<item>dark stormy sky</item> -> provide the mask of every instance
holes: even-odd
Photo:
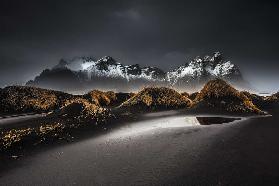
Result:
[[[60,58],[71,58],[77,56],[93,56],[97,58],[107,54],[125,64],[131,64],[138,63],[142,65],[154,65],[164,69],[173,68],[184,63],[197,55],[210,54],[215,51],[221,51],[225,57],[239,66],[245,78],[254,86],[261,90],[275,91],[279,89],[279,64],[278,60],[279,54],[279,4],[275,1],[240,1],[234,0],[228,1],[224,0],[220,1],[178,1],[172,0],[166,1],[162,0],[154,1],[134,0],[86,1],[54,0],[56,1],[2,0],[0,8],[0,86],[12,84],[21,84],[32,78],[45,68],[49,68],[56,64]]]

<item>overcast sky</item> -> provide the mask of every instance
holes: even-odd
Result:
[[[279,90],[279,64],[278,60],[279,54],[279,4],[274,1],[239,1],[235,0],[227,1],[203,1],[155,0],[141,1],[131,0],[123,1],[117,0],[83,1],[57,0],[53,1],[1,0],[0,9],[0,86],[24,82],[32,78],[46,68],[50,68],[58,62],[60,58],[71,58],[77,56],[93,56],[97,58],[106,55],[110,55],[122,63],[129,64],[154,65],[166,70],[183,64],[197,55],[210,54],[215,51],[220,51],[228,59],[239,66],[245,78],[261,90]]]

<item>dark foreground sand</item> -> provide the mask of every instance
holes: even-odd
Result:
[[[221,125],[213,125],[201,126],[191,119],[187,121],[191,125],[183,126],[180,117],[172,117],[172,113],[163,113],[167,117],[154,119],[154,115],[146,116],[151,118],[140,122],[131,123],[88,137],[77,139],[71,143],[49,146],[26,153],[18,159],[8,161],[1,159],[0,185],[118,185],[245,185],[279,185],[279,117],[276,113],[271,117],[252,118]]]

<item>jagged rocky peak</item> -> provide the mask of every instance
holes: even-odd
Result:
[[[217,77],[227,79],[241,76],[241,74],[237,66],[229,61],[224,60],[223,56],[220,52],[216,52],[211,56],[207,55],[203,57],[204,58],[198,56],[190,61],[190,62],[183,65],[178,68],[167,73],[167,79],[174,84],[182,80],[187,82],[192,81],[193,78],[205,81],[207,81],[213,78]]]
[[[117,63],[117,61],[110,56],[105,56],[103,57],[95,62],[97,63],[95,64],[99,65],[103,65],[107,66],[112,65],[118,65],[121,63]]]
[[[222,54],[219,52],[214,52],[214,53],[211,59],[213,60],[211,61],[215,61],[218,62],[222,60],[223,60]]]
[[[95,62],[96,63],[92,65],[85,70],[89,70],[89,71],[93,69],[94,68],[98,68],[95,70],[108,71],[109,71],[111,67],[112,68],[117,68],[117,66],[119,66],[121,71],[123,71],[123,65],[117,62],[116,60],[109,56],[105,56],[103,57]]]
[[[112,64],[116,64],[116,60],[114,59],[110,56],[105,56],[100,59],[96,61],[98,62],[96,63],[101,63],[104,62],[102,63]]]

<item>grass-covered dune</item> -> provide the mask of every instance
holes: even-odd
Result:
[[[117,106],[128,99],[135,94],[131,93],[116,93],[111,91],[105,92],[97,90],[91,91],[84,95],[74,95],[58,91],[51,90],[34,87],[24,86],[8,86],[0,90],[0,115],[9,114],[32,113],[30,112],[37,113],[48,112],[56,110],[62,107],[75,100],[79,99],[83,99],[97,106],[102,107],[112,107]]]
[[[244,113],[263,114],[263,111],[262,111],[255,105],[253,103],[244,93],[237,90],[229,84],[223,80],[219,79],[215,79],[208,82],[203,88],[196,96],[194,100],[193,108],[197,110],[198,111],[203,111],[207,112],[208,111],[225,113],[223,112],[234,113]]]
[[[0,90],[0,114],[14,114],[18,113],[37,112],[48,112],[56,109],[62,106],[66,100],[72,99],[75,96],[63,92],[44,89],[32,87],[24,86],[9,86]]]
[[[63,106],[54,112],[48,114],[40,124],[30,127],[22,127],[6,131],[2,131],[0,135],[0,150],[4,151],[8,149],[20,147],[25,144],[35,144],[51,140],[58,139],[63,139],[68,137],[72,131],[80,128],[89,127],[93,128],[98,126],[102,126],[113,119],[115,119],[114,115],[111,113],[110,109],[104,108],[97,105],[91,103],[87,100],[82,98],[76,98],[69,101]]]
[[[279,105],[279,94],[277,93],[270,96],[264,97],[244,91],[242,93],[221,79],[210,80],[200,91],[192,94],[185,93],[180,93],[173,89],[164,87],[147,87],[137,93],[117,93],[109,91],[107,92],[96,90],[91,91],[83,95],[73,95],[57,91],[25,86],[12,86],[0,89],[0,114],[13,114],[30,112],[39,113],[48,113],[43,122],[33,126],[17,128],[10,130],[4,130],[0,131],[0,149],[4,150],[27,143],[36,143],[53,139],[62,138],[70,132],[78,128],[92,126],[97,127],[102,126],[109,122],[116,123],[115,120],[128,118],[127,112],[134,115],[144,112],[149,112],[165,110],[182,109],[194,113],[233,114],[265,114],[261,109],[273,105]]]
[[[103,106],[113,107],[118,106],[123,102],[127,100],[133,96],[135,94],[133,93],[116,93],[112,91],[102,92],[104,91],[97,90],[93,90],[82,96],[86,99],[95,104],[99,106]]]
[[[177,109],[186,108],[184,109],[191,107],[192,103],[190,99],[183,95],[173,89],[168,88],[164,87],[147,87],[149,88],[145,88],[126,101],[122,103],[119,107],[120,109],[134,111],[139,112],[163,110],[172,109]]]

